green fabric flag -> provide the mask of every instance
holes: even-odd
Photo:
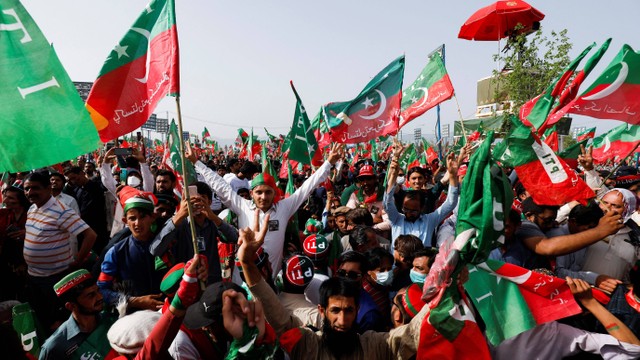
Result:
[[[415,81],[407,88],[403,90],[399,128],[401,128],[410,121],[419,116],[440,103],[449,99],[453,96],[454,90],[440,53],[436,52],[430,57],[428,62]]]
[[[266,145],[266,140],[262,145],[261,159],[262,163],[262,172],[269,173],[273,178],[277,180],[278,179],[278,175],[271,165],[271,162],[268,156],[267,146]]]
[[[178,132],[178,128],[174,120],[172,119],[167,136],[167,149],[164,150],[168,152],[168,159],[165,159],[165,165],[172,169],[180,182],[182,179],[182,164],[179,135]],[[191,184],[197,180],[195,169],[193,165],[190,161],[186,161],[187,171],[187,177],[186,185]]]
[[[620,160],[624,158],[631,154],[631,153],[640,141],[640,126],[629,126],[625,123],[616,127],[604,134],[593,139],[593,157],[596,161],[601,162],[618,157]]]
[[[596,44],[592,43],[576,58],[567,66],[561,75],[551,84],[549,86],[543,94],[531,100],[522,106],[521,111],[521,118],[525,118],[529,122],[537,129],[540,129],[545,123],[549,114],[556,104],[556,100],[564,89],[568,81],[570,80],[581,61]],[[531,111],[527,115],[526,113],[527,109]]]
[[[449,277],[453,280],[467,263],[477,264],[485,261],[491,250],[504,242],[504,223],[513,202],[513,194],[507,176],[492,160],[490,151],[494,133],[488,133],[486,138],[470,160],[467,174],[462,184],[460,198],[455,240],[450,244],[442,245],[440,259],[445,259],[446,265],[444,269],[454,267]],[[451,341],[455,340],[465,326],[465,322],[458,317],[451,316],[460,302],[461,296],[456,286],[448,286],[441,301],[431,312],[429,316],[429,322],[444,336]],[[426,282],[425,286],[429,289],[432,282]]]
[[[151,0],[120,41],[115,44],[104,63],[86,101],[86,105],[97,128],[102,141],[106,142],[133,131],[145,123],[152,114],[160,100],[166,95],[178,96],[179,90],[179,55],[174,0]]]
[[[13,323],[12,324],[15,331],[20,338],[22,346],[25,352],[38,359],[41,348],[41,341],[38,336],[37,325],[37,318],[29,303],[22,303],[13,307],[12,312]]]
[[[270,141],[274,142],[278,142],[279,138],[275,136],[270,133],[269,132],[265,126],[264,129]]]
[[[59,60],[54,50],[24,7],[17,0],[0,0],[0,62],[0,110],[2,114],[0,129],[2,136],[0,143],[0,171],[20,172],[48,166],[74,158],[97,149],[100,145],[97,131],[72,82]]]
[[[371,141],[370,139],[371,149],[371,158],[374,163],[376,163],[379,161],[379,157],[377,144],[376,139],[372,139]]]
[[[334,142],[343,143],[355,143],[364,142],[383,135],[396,134],[398,129],[405,60],[404,56],[400,56],[378,73],[353,100],[344,102],[332,102],[324,106],[325,117],[331,130],[331,136]]]
[[[406,148],[400,157],[398,161],[399,168],[404,170],[407,171],[408,169],[409,164],[411,164],[416,159],[417,155],[415,148],[413,144],[410,144],[407,149]]]
[[[289,159],[297,161],[303,164],[310,164],[313,157],[318,148],[318,145],[306,111],[292,81],[290,83],[296,98],[296,106],[293,124],[291,130],[289,149]]]
[[[202,137],[203,141],[206,139],[211,137],[211,136],[207,128],[205,127],[202,133]]]
[[[584,140],[587,140],[595,137],[596,127],[592,127],[592,128],[585,129],[585,130],[577,134],[576,135],[576,141],[580,142]]]

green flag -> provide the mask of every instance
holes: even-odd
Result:
[[[291,86],[296,98],[296,107],[293,124],[292,124],[289,147],[289,159],[297,161],[303,164],[310,164],[313,157],[318,148],[318,145],[311,124],[301,100],[292,82],[290,82]]]
[[[2,114],[0,129],[2,136],[0,143],[0,171],[19,172],[49,166],[95,150],[99,147],[98,133],[71,80],[59,60],[54,50],[24,7],[17,0],[0,0],[0,68],[0,110]]]
[[[399,164],[400,169],[404,169],[406,171],[408,170],[408,166],[417,158],[417,154],[415,148],[413,144],[410,144],[408,148],[403,152],[398,161],[398,166]]]
[[[265,140],[262,145],[261,159],[262,163],[262,172],[265,173],[269,173],[273,178],[277,180],[278,179],[278,175],[271,165],[271,162],[268,156],[267,145]]]
[[[174,120],[172,119],[167,136],[167,149],[165,149],[165,159],[162,160],[166,166],[173,170],[180,183],[182,178],[182,164],[180,146],[180,142],[178,132],[178,128]],[[183,183],[191,184],[197,180],[195,169],[193,165],[190,161],[186,161],[188,179]]]

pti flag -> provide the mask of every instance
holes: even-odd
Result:
[[[446,354],[452,358],[490,358],[486,344],[461,290],[455,285],[457,276],[467,263],[480,263],[485,261],[490,251],[504,241],[504,223],[513,200],[513,195],[507,177],[491,158],[490,149],[493,138],[493,132],[489,132],[487,137],[478,150],[471,158],[468,173],[462,185],[455,239],[445,243],[438,254],[424,285],[423,299],[427,300],[431,309],[428,320],[422,324],[418,358],[425,359],[432,358],[439,354]]]
[[[581,313],[581,309],[575,300],[565,280],[555,277],[525,269],[515,265],[493,260],[489,260],[475,266],[469,265],[469,281],[465,283],[464,287],[486,325],[486,336],[494,347],[503,341],[541,324]]]
[[[542,142],[538,136],[516,118],[512,117],[512,129],[506,138],[493,149],[493,157],[505,165],[514,167],[518,174],[521,174],[520,179],[526,189],[530,194],[536,204],[541,205],[563,205],[573,200],[577,200],[583,202],[595,196],[594,192],[575,173],[565,162],[560,159],[546,143]]]
[[[152,0],[125,35],[109,54],[89,94],[86,105],[99,132],[102,141],[106,142],[136,129],[146,122],[161,99],[167,95],[178,96],[179,86],[178,41],[173,0]]]
[[[556,79],[545,91],[544,93],[530,100],[521,107],[520,112],[520,119],[527,125],[531,124],[535,129],[540,130],[545,124],[549,115],[556,104],[556,100],[565,88],[568,82],[574,75],[576,69],[580,62],[588,53],[596,43],[592,43],[575,59],[567,66],[561,76]]]
[[[2,54],[0,61],[0,108],[2,115],[0,130],[2,137],[0,144],[0,171],[20,172],[52,165],[98,149],[100,143],[97,132],[72,82],[51,46],[29,14],[19,2],[14,0],[0,0],[0,47]]]
[[[372,79],[365,87],[356,98],[350,101],[342,102],[334,102],[324,105],[324,118],[328,121],[333,141],[340,143],[358,143],[365,142],[383,135],[393,134],[397,133],[401,102],[401,93],[405,60],[402,56],[393,61]]]
[[[598,162],[604,162],[610,159],[614,159],[617,157],[621,159],[631,154],[640,141],[640,126],[628,126],[628,124],[623,124],[593,139],[593,151],[592,155],[594,160]]]
[[[453,87],[440,54],[437,52],[430,57],[429,61],[416,80],[408,88],[403,91],[399,127],[402,127],[415,118],[423,114],[430,109],[438,104],[451,98],[454,93]]]
[[[590,139],[594,138],[595,136],[596,127],[591,127],[593,128],[586,129],[583,131],[577,134],[576,135],[576,141],[579,142],[583,140]]]
[[[164,167],[173,171],[177,179],[175,192],[176,192],[178,196],[182,196],[183,185],[186,181],[183,181],[182,160],[182,151],[180,151],[180,143],[178,131],[178,128],[174,120],[172,120],[169,129],[162,163]],[[191,184],[197,180],[195,169],[192,163],[187,160],[186,162],[188,178],[186,182],[187,184]]]
[[[634,51],[630,46],[625,44],[620,51],[608,66],[589,88],[576,99],[564,107],[560,112],[577,114],[602,119],[611,119],[623,121],[633,125],[640,125],[640,53]]]
[[[289,151],[289,159],[295,160],[303,164],[311,164],[311,161],[318,149],[318,144],[312,127],[305,108],[294,86],[292,80],[290,84],[296,98],[296,107],[290,136]]]

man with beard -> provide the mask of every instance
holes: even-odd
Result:
[[[409,324],[401,326],[389,332],[377,332],[369,331],[362,334],[357,334],[355,327],[358,310],[360,289],[351,282],[338,278],[332,278],[323,283],[320,289],[321,298],[318,307],[323,320],[322,331],[316,332],[306,327],[294,316],[284,308],[273,291],[264,280],[251,258],[244,254],[253,254],[261,245],[268,230],[268,213],[263,222],[252,230],[248,228],[240,230],[240,242],[239,254],[247,283],[256,299],[262,302],[266,318],[273,327],[280,339],[280,346],[290,354],[292,359],[338,359],[343,358],[368,360],[398,358],[407,359],[416,354],[421,324],[429,308],[425,306]]]
[[[360,169],[356,179],[360,187],[351,194],[346,206],[353,209],[360,208],[366,208],[372,215],[374,222],[373,228],[378,232],[383,234],[391,228],[391,224],[387,215],[383,207],[384,188],[380,185],[371,165],[365,164]]]
[[[83,359],[106,358],[108,353],[112,351],[106,336],[107,332],[117,318],[101,313],[104,307],[103,298],[93,278],[88,271],[81,269],[70,274],[55,284],[54,291],[64,304],[65,308],[71,312],[70,318],[60,326],[44,344],[41,350],[39,359]]]
[[[154,194],[162,194],[173,195],[175,186],[177,180],[175,175],[171,170],[162,169],[157,172],[155,176],[155,189]]]

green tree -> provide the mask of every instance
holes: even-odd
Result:
[[[512,114],[517,114],[524,103],[542,93],[562,72],[571,60],[568,54],[572,47],[571,43],[567,35],[567,29],[557,32],[552,30],[548,36],[540,30],[527,36],[523,33],[509,37],[505,49],[499,54],[494,55],[494,61],[498,61],[503,67],[501,71],[494,70],[494,81],[496,81],[496,99],[513,101],[513,106],[505,111],[505,118],[501,130],[506,133],[510,128],[510,122],[507,118]]]

